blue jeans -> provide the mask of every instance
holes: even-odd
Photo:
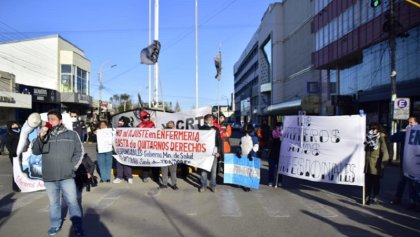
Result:
[[[210,188],[212,188],[212,189],[216,187],[216,180],[217,172],[216,174],[217,168],[217,161],[219,160],[215,157],[211,168],[211,172]],[[207,179],[208,173],[208,171],[204,170],[201,170],[201,187],[205,189],[206,187],[207,189],[207,185],[208,181]]]
[[[110,180],[110,176],[112,167],[112,162],[113,158],[112,156],[112,152],[106,152],[104,153],[97,153],[97,161],[100,173],[101,180],[104,181]]]
[[[69,179],[61,180],[60,181],[44,182],[48,196],[49,200],[50,212],[50,218],[51,226],[56,228],[60,227],[62,222],[61,203],[61,192],[70,214],[70,218],[74,225],[81,228],[82,223],[81,214],[81,210],[77,198],[77,192],[75,182],[73,178]]]

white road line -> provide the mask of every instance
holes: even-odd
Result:
[[[222,214],[221,213],[222,216],[235,217],[241,217],[242,215],[240,208],[237,202],[236,202],[233,190],[229,189],[218,189],[216,194],[219,206],[221,210]]]
[[[257,198],[258,202],[265,211],[266,212],[268,216],[272,217],[281,218],[285,218],[290,217],[290,214],[287,208],[283,205],[282,200],[279,198],[281,197],[273,196],[266,197],[263,195],[265,191],[257,191],[253,192],[255,197]]]

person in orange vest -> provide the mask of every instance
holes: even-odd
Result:
[[[215,118],[213,124],[219,131],[221,139],[223,142],[223,147],[222,151],[223,151],[219,160],[217,171],[219,174],[219,172],[223,173],[224,154],[226,153],[230,153],[231,151],[231,147],[229,139],[231,137],[232,133],[232,129],[230,125],[226,123],[225,117],[223,114],[219,114],[218,122]]]

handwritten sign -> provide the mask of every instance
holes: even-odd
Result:
[[[109,128],[105,128],[103,129],[99,129],[95,132],[97,132],[97,141],[98,153],[103,153],[112,151],[113,147],[113,129]]]
[[[156,167],[167,166],[172,164],[181,163],[200,168],[210,171],[214,157],[212,154],[215,146],[215,131],[211,130],[188,130],[166,129],[121,128],[117,128],[115,139],[113,144],[116,155],[114,156],[120,163],[132,166],[152,166]]]
[[[408,129],[406,133],[404,152],[403,167],[404,175],[409,178],[418,182],[420,182],[420,125],[416,125]]]
[[[284,124],[283,140],[281,146],[281,151],[279,159],[279,173],[293,177],[319,182],[333,183],[350,185],[363,186],[364,182],[364,172],[365,154],[364,150],[365,128],[365,117],[356,115],[354,116],[286,116]]]

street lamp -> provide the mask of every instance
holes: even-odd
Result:
[[[102,95],[103,83],[102,85],[103,72],[103,68],[106,64],[110,62],[111,61],[105,61],[105,62],[101,64],[99,74],[99,96],[98,111],[99,119],[101,116],[101,109]],[[108,69],[111,69],[117,66],[116,64],[111,64]]]

